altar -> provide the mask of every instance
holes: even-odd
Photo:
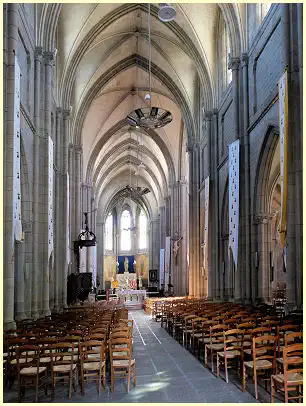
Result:
[[[124,290],[118,291],[118,295],[119,303],[123,303],[125,307],[132,309],[142,309],[146,298],[146,290],[141,290],[128,289]]]

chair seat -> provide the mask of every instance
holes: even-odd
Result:
[[[293,362],[298,363],[300,360],[301,364],[303,362],[303,358],[301,357],[290,357],[290,361]],[[283,358],[281,357],[282,358],[277,358],[276,360],[278,363],[283,364]]]
[[[217,351],[223,349],[224,345],[223,343],[219,344],[212,344],[207,346],[207,348],[212,350]]]
[[[100,353],[95,353],[93,354],[88,354],[87,357],[89,359],[93,359],[100,360]]]
[[[260,349],[256,350],[257,355],[262,355],[266,353],[266,349],[262,348],[264,349]],[[253,354],[252,353],[252,349],[248,349],[244,350],[244,354],[245,353],[249,355]]]
[[[47,363],[51,362],[51,358],[49,357],[42,357],[41,359],[40,357],[40,362],[43,363]]]
[[[113,366],[124,367],[128,367],[129,363],[129,360],[113,360]],[[135,364],[135,359],[134,359],[132,360],[131,361],[131,366]]]
[[[56,372],[60,372],[65,373],[70,372],[71,368],[71,365],[69,364],[65,364],[63,365],[57,365],[53,366],[53,371]],[[72,370],[74,370],[76,368],[76,364],[73,364],[72,366]]]
[[[113,356],[118,356],[116,357],[120,356],[118,357],[123,356],[127,356],[128,354],[128,353],[123,351],[121,352],[113,352]]]
[[[84,363],[83,365],[83,369],[86,370],[99,370],[100,368],[100,362],[87,362],[89,363]],[[105,361],[103,361],[102,364],[103,367],[105,365]]]
[[[262,359],[263,360],[257,360],[256,363],[256,370],[259,369],[267,369],[272,368],[272,363],[270,361]],[[253,368],[253,361],[246,361],[248,362],[244,362],[244,366],[245,365],[250,368]]]
[[[233,358],[241,355],[240,351],[236,350],[231,350],[233,351],[227,351],[227,358]],[[224,356],[224,351],[222,352],[218,352],[218,354],[220,357],[224,357],[225,355]]]
[[[302,385],[303,383],[303,376],[302,374],[294,373],[290,373],[290,371],[287,375],[288,379],[288,382],[293,383],[291,384]],[[284,383],[284,374],[279,374],[275,375],[272,375],[272,378],[281,384]]]
[[[203,342],[205,344],[210,343],[210,338],[208,337],[204,337],[204,340],[203,338],[199,338],[199,340],[197,341]]]
[[[8,356],[8,353],[6,352],[2,354],[4,355],[3,356],[4,358]]]
[[[28,367],[20,370],[20,374],[25,375],[36,375],[37,373],[37,367]],[[45,367],[39,367],[39,374],[45,371],[46,371],[47,368]]]
[[[63,357],[64,362],[65,361],[69,361],[71,360],[71,356],[67,356],[69,355]],[[79,358],[78,355],[73,355],[73,361],[78,361]]]
[[[20,365],[21,363],[30,362],[34,359],[32,358],[27,358],[29,359],[21,358],[19,360]],[[17,359],[14,359],[10,361],[10,364],[15,365],[17,364]]]
[[[127,344],[118,344],[113,347],[117,348],[126,348],[127,346]]]
[[[196,333],[195,332],[194,337],[202,337],[202,333]]]

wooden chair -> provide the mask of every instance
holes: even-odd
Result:
[[[74,344],[65,342],[61,343],[54,344],[49,347],[50,351],[51,359],[51,367],[52,387],[51,398],[54,399],[54,391],[56,382],[64,380],[64,383],[69,382],[69,400],[72,396],[72,385],[74,386],[74,390],[76,391],[77,375],[77,364],[78,363],[74,362],[75,357],[74,350]]]
[[[270,335],[266,335],[262,336],[253,338],[252,347],[252,361],[243,361],[242,391],[245,391],[246,385],[247,369],[253,372],[253,378],[255,386],[255,396],[258,400],[258,385],[257,378],[259,375],[263,375],[270,374],[269,379],[272,374],[275,373],[276,357],[276,350],[278,338],[274,336]]]
[[[285,395],[285,402],[287,403],[292,399],[299,399],[299,403],[303,397],[302,389],[303,383],[303,344],[301,343],[286,346],[283,351],[283,365],[284,369],[283,373],[277,374],[271,376],[271,403],[274,403],[275,397],[275,391],[279,389],[284,391]],[[293,390],[297,391],[297,395],[289,397],[289,393],[293,391]]]
[[[228,326],[224,324],[216,324],[218,325],[210,326],[210,337],[209,344],[205,344],[204,359],[204,364],[206,368],[207,366],[207,362],[208,354],[210,351],[211,367],[212,372],[214,372],[214,364],[213,360],[214,358],[214,354],[223,349],[224,345],[224,337],[223,332],[228,329]]]
[[[303,343],[303,332],[295,332],[291,333],[286,333],[284,337],[285,344],[284,347],[281,347],[281,351],[279,352],[278,357],[276,360],[277,373],[280,372],[280,373],[283,372],[283,358],[282,353],[284,348],[285,348],[289,345],[300,343]]]
[[[132,342],[131,338],[118,338],[116,339],[111,339],[109,343],[110,364],[111,378],[111,391],[114,392],[114,381],[116,376],[123,376],[127,377],[127,393],[130,389],[130,381],[132,378],[134,387],[136,386],[136,363],[135,359],[132,359]]]
[[[25,394],[24,393],[26,388],[31,387],[35,387],[35,402],[38,402],[38,391],[41,386],[44,386],[45,390],[45,394],[47,394],[47,368],[44,366],[40,366],[40,349],[38,346],[28,345],[18,347],[16,352],[18,384],[18,401],[21,402],[21,393]]]
[[[106,370],[105,353],[104,342],[95,340],[90,340],[79,344],[80,351],[81,367],[81,389],[83,396],[85,393],[85,381],[88,382],[91,380],[97,381],[98,387],[98,392],[100,395],[102,381],[105,389],[106,387]]]
[[[217,353],[217,377],[219,377],[220,369],[220,365],[224,365],[226,381],[228,384],[228,369],[232,360],[239,359],[240,363],[239,368],[241,374],[241,363],[243,348],[243,331],[238,329],[232,329],[223,332],[224,337],[223,338],[224,344],[223,351]]]

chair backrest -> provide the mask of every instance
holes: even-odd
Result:
[[[59,343],[53,344],[49,346],[51,361],[51,365],[71,364],[71,371],[72,373],[73,365],[74,349],[75,347],[73,343],[65,342],[61,342]]]
[[[258,327],[251,330],[249,330],[250,334],[251,334],[252,338],[257,337],[259,337],[263,335],[270,335],[272,334],[271,329],[271,327]]]
[[[25,367],[32,366],[37,367],[37,373],[38,373],[40,354],[40,350],[39,346],[33,345],[22,345],[24,346],[19,346],[16,350],[17,368],[18,374],[20,373],[20,369]]]
[[[97,340],[103,342],[101,341],[105,342],[106,338],[106,334],[92,333],[93,334],[89,334],[86,338],[86,341],[93,340]]]
[[[243,330],[244,331],[254,329],[256,325],[254,322],[250,321],[246,322],[245,322],[238,324],[237,325],[237,329]]]
[[[255,363],[258,360],[271,360],[271,361],[274,367],[276,360],[276,350],[278,341],[278,337],[277,336],[269,335],[263,335],[258,337],[254,337],[252,343],[252,353],[254,365],[254,368],[256,368]]]
[[[100,362],[103,362],[105,358],[105,346],[103,341],[95,340],[89,340],[83,342],[79,344],[79,348],[80,354],[81,364],[88,361],[97,361],[97,355],[99,358]]]
[[[109,342],[109,347],[110,361],[112,366],[113,361],[126,360],[127,360],[131,361],[132,357],[132,339],[130,338],[111,338]]]
[[[297,332],[291,333],[291,332],[285,334],[284,339],[285,347],[292,344],[299,343],[303,342],[303,332]]]
[[[237,329],[232,329],[224,331],[223,330],[224,348],[224,352],[236,350],[238,351],[242,351],[243,347],[243,330]]]
[[[214,343],[223,342],[224,338],[223,332],[228,329],[228,325],[224,324],[216,324],[218,325],[214,325],[210,326],[210,344],[214,344],[213,343],[214,340]]]
[[[287,375],[288,373],[292,374],[295,373],[302,374],[303,372],[303,343],[298,343],[296,344],[290,345],[284,348],[283,353],[284,376],[285,380],[287,380],[288,382]]]

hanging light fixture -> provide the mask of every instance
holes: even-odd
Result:
[[[150,9],[150,2],[148,5],[148,58],[149,64],[148,68],[149,72],[149,92],[145,96],[145,100],[149,102],[149,106],[147,106],[133,110],[127,117],[127,120],[129,124],[137,128],[154,129],[163,127],[172,121],[172,113],[160,107],[152,106],[152,98],[151,75],[151,32]]]

